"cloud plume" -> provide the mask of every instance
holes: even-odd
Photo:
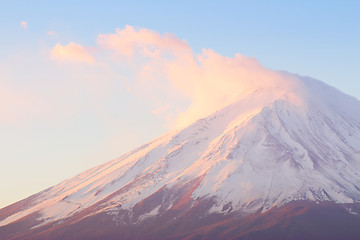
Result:
[[[220,109],[259,88],[278,88],[285,85],[284,77],[278,72],[264,68],[256,59],[237,54],[233,57],[225,57],[210,49],[204,49],[199,53],[194,52],[186,42],[169,33],[161,34],[155,31],[143,28],[137,29],[128,25],[123,29],[116,29],[114,33],[100,34],[97,39],[97,52],[110,53],[110,55],[103,54],[102,62],[106,62],[110,67],[120,61],[122,66],[133,71],[132,77],[128,77],[128,85],[131,92],[143,99],[151,108],[150,112],[157,116],[161,116],[168,125],[177,128],[185,126]],[[94,58],[86,52],[82,46],[70,42],[68,46],[56,45],[51,52],[56,58],[69,59],[90,63],[94,63]]]

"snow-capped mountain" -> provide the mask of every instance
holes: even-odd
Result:
[[[248,234],[250,227],[234,235],[222,232],[212,233],[205,227],[217,225],[230,230],[234,228],[234,221],[242,216],[242,226],[249,226],[249,216],[280,218],[273,226],[290,216],[307,216],[305,210],[329,204],[337,215],[347,219],[347,214],[360,223],[358,204],[360,199],[360,102],[319,81],[286,73],[280,73],[288,82],[258,87],[243,94],[232,104],[198,121],[184,129],[169,133],[116,159],[91,169],[28,198],[0,210],[0,235],[7,239],[104,239],[112,239],[121,236],[125,239],[162,239],[147,228],[149,235],[144,232],[149,223],[166,223],[160,232],[163,239],[200,239],[212,236],[216,239],[240,239],[241,234]],[[96,228],[105,222],[113,225],[111,231],[106,227]],[[192,227],[183,224],[190,219],[197,219]],[[282,209],[292,209],[291,214],[281,214]],[[180,226],[180,230],[171,225],[171,221]],[[359,236],[359,231],[347,237]],[[71,225],[84,230],[79,232]],[[299,203],[303,212],[299,213]]]

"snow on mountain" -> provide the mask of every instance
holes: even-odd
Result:
[[[13,211],[4,218],[0,218],[0,226],[4,226],[35,213],[39,213],[38,222],[33,228],[68,218],[93,207],[91,214],[106,212],[116,215],[120,210],[133,211],[134,207],[160,191],[168,191],[169,197],[153,204],[147,211],[139,216],[139,221],[162,213],[180,203],[184,197],[175,194],[178,188],[191,182],[192,191],[186,193],[190,199],[212,199],[212,203],[207,211],[221,213],[234,212],[253,213],[259,210],[263,212],[275,206],[279,206],[294,200],[331,201],[342,203],[351,203],[360,201],[360,102],[319,81],[286,73],[280,73],[290,84],[276,84],[259,87],[241,95],[236,102],[193,124],[182,130],[166,134],[153,141],[118,158],[93,168],[44,191],[30,198],[21,210]]]

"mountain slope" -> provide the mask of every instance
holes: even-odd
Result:
[[[282,73],[288,80],[289,84],[273,85],[255,89],[239,97],[238,101],[182,130],[167,134],[121,157],[89,170],[44,191],[0,210],[0,235],[12,239],[69,239],[77,234],[75,226],[88,230],[76,239],[90,239],[89,234],[97,237],[125,235],[130,239],[138,238],[143,239],[146,234],[140,235],[141,231],[154,232],[152,238],[159,239],[159,235],[195,239],[198,232],[201,236],[210,236],[209,231],[219,228],[218,239],[229,239],[237,237],[247,239],[256,239],[273,227],[283,226],[284,219],[294,220],[299,214],[305,220],[310,209],[320,209],[320,217],[326,218],[326,203],[335,211],[333,216],[340,216],[347,221],[360,221],[356,211],[360,197],[360,102],[316,80]],[[300,213],[288,203],[295,204],[301,201],[300,207],[308,210]],[[271,225],[267,219],[273,214],[282,216]],[[231,230],[239,224],[248,226],[248,230]],[[158,228],[147,228],[150,222],[159,222]],[[175,230],[174,222],[184,226],[182,230]],[[266,221],[263,225],[255,225],[254,221]],[[102,228],[96,228],[100,222],[105,224]],[[97,235],[90,233],[95,226]],[[191,227],[186,221],[194,222]],[[109,230],[107,225],[117,229]],[[176,236],[170,228],[178,232]]]

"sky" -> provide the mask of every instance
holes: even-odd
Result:
[[[318,79],[360,100],[360,1],[309,0],[289,1],[253,0],[227,1],[42,1],[0,0],[0,194],[0,208],[22,199],[73,176],[83,171],[117,157],[171,130],[185,126],[195,120],[232,101],[242,91],[236,80],[239,76],[246,79],[259,78],[278,69]]]

